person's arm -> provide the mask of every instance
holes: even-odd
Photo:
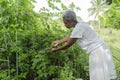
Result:
[[[51,51],[53,52],[66,49],[70,47],[71,46],[76,42],[77,38],[71,38],[69,37],[66,44],[58,48],[52,48]]]
[[[59,45],[60,44],[66,42],[67,42],[70,37],[71,36],[66,36],[66,37],[60,40],[58,40]]]
[[[51,47],[55,47],[59,44],[66,42],[67,42],[70,37],[71,36],[66,36],[66,37],[60,40],[59,40],[52,42]]]

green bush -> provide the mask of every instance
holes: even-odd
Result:
[[[68,31],[61,26],[63,26],[62,22],[59,18],[58,21],[54,20],[51,21],[51,16],[53,15],[47,15],[49,14],[42,12],[44,13],[37,14],[32,11],[33,7],[30,0],[3,0],[1,1],[0,2],[0,10],[1,8],[0,16],[1,14],[0,21],[0,35],[1,33],[0,40],[0,79],[3,80],[83,80],[87,80],[89,79],[88,74],[88,57],[85,52],[81,50],[78,46],[75,45],[67,50],[54,53],[50,52],[50,45],[52,41],[62,38],[70,32]]]

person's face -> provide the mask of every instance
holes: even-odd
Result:
[[[74,27],[73,26],[73,22],[68,21],[64,19],[63,18],[64,25],[68,28]]]

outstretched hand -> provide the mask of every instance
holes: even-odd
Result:
[[[52,49],[49,51],[54,52],[56,51],[56,48],[50,48]]]
[[[55,42],[52,42],[51,46],[52,48],[58,46],[59,43],[57,41],[53,41]]]
[[[56,48],[54,47],[58,46],[59,42],[58,44],[58,41],[55,41],[51,43],[51,50],[49,51],[54,52],[56,51]]]

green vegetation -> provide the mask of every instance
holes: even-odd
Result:
[[[68,7],[63,4],[60,0],[48,0],[48,3],[50,8],[55,10],[59,10],[60,12],[53,13],[48,11],[50,10],[46,8],[42,8],[39,13],[35,13],[33,10],[34,7],[32,3],[35,0],[0,0],[0,80],[89,80],[89,75],[88,70],[89,72],[88,65],[88,55],[76,45],[74,45],[70,48],[67,50],[54,53],[50,52],[50,45],[52,41],[59,39],[63,37],[69,33],[70,31],[65,28],[60,17],[62,11],[69,8],[80,10],[80,8],[75,6],[73,3]],[[120,53],[120,49],[119,47],[120,41],[119,35],[120,37],[120,31],[115,29],[112,29],[112,34],[109,34],[109,33],[108,29],[102,28],[101,31],[100,36],[109,44],[112,51],[115,62],[116,68],[118,75],[120,75],[120,58],[119,60]],[[61,10],[52,4],[54,4],[53,2],[61,3],[62,5],[62,10]],[[53,16],[57,16],[59,18],[53,21]]]
[[[120,0],[113,0],[113,2],[109,8],[110,9],[106,11],[103,15],[99,16],[100,18],[100,22],[102,23],[101,26],[115,28],[116,29],[120,29],[119,24],[120,26],[120,10],[119,12],[120,6],[119,7],[120,3]]]

